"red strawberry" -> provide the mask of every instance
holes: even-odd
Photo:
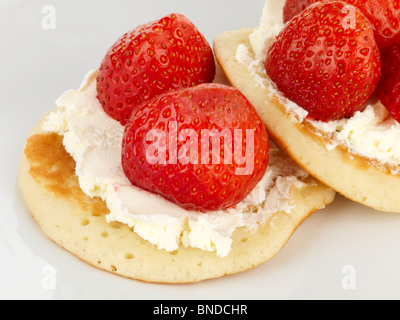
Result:
[[[347,13],[342,13],[345,3],[336,1],[317,3],[309,7],[301,14],[292,19],[285,27],[269,50],[265,64],[267,73],[281,91],[290,99],[309,112],[309,118],[316,120],[326,121],[350,117],[357,111],[361,111],[377,86],[381,72],[380,52],[374,39],[373,30],[368,20],[356,9],[357,18],[354,28],[344,29],[341,22]]]
[[[106,112],[113,118],[119,121],[122,125],[126,124],[133,111],[137,109],[140,105],[167,91],[196,85],[213,81],[215,74],[215,64],[212,49],[204,37],[197,29],[185,16],[178,14],[171,14],[159,20],[140,26],[122,36],[109,50],[101,64],[98,75],[97,82],[98,98]]]
[[[375,38],[381,50],[384,51],[396,44],[400,44],[400,2],[397,0],[345,0],[359,7],[366,17],[369,18],[375,30]]]
[[[265,174],[269,158],[268,136],[265,128],[254,108],[237,89],[219,84],[204,84],[195,87],[168,92],[141,106],[132,116],[125,129],[122,154],[122,165],[126,175],[133,185],[160,195],[186,209],[204,212],[229,208],[243,200],[252,190]]]
[[[396,44],[400,44],[400,2],[397,0],[342,0],[347,3],[358,7],[361,11],[370,21],[373,26],[375,33],[375,37],[379,47],[383,52]],[[287,22],[307,8],[308,6],[317,2],[321,2],[323,0],[287,0],[284,7],[284,21]]]
[[[383,105],[387,108],[389,112],[396,121],[400,122],[400,45],[391,48],[391,50],[387,51],[383,59],[382,71],[382,75],[377,92],[380,99]]]

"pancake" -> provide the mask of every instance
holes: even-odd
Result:
[[[396,186],[400,186],[400,175],[394,171],[399,169],[353,152],[348,147],[330,135],[314,126],[307,120],[301,121],[288,110],[276,93],[259,83],[251,70],[237,60],[236,54],[238,46],[243,45],[247,48],[249,56],[254,58],[254,53],[249,41],[249,35],[255,30],[247,28],[220,34],[214,41],[214,49],[217,60],[231,84],[242,92],[254,106],[264,122],[272,139],[300,166],[317,179],[333,189],[340,194],[349,199],[382,212],[400,213],[400,199]],[[266,75],[258,74],[270,82]],[[330,145],[335,145],[335,148],[326,148]]]
[[[165,283],[191,283],[216,278],[249,270],[273,258],[285,245],[299,225],[315,212],[334,201],[335,192],[311,177],[307,178],[301,188],[293,187],[290,193],[292,202],[295,207],[290,214],[283,212],[276,212],[253,233],[243,227],[234,232],[231,252],[227,257],[221,258],[214,253],[183,246],[173,252],[159,250],[139,236],[128,226],[117,222],[107,223],[106,216],[109,212],[105,203],[99,198],[89,198],[80,188],[75,171],[75,161],[66,151],[63,145],[61,136],[40,130],[46,114],[33,129],[25,145],[20,164],[19,183],[26,203],[32,215],[48,238],[80,259],[97,268],[125,277],[146,282]]]

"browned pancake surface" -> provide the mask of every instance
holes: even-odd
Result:
[[[109,211],[105,203],[100,198],[91,198],[84,194],[79,185],[79,181],[75,173],[75,169],[76,165],[74,160],[67,152],[64,147],[62,136],[54,133],[36,134],[28,138],[25,150],[25,154],[31,165],[29,174],[42,186],[59,197],[70,199],[76,201],[81,205],[83,209],[91,211],[95,215],[107,215]]]

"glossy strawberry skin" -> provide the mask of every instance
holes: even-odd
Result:
[[[215,64],[212,49],[204,37],[189,19],[180,14],[171,14],[161,19],[138,27],[122,36],[108,51],[101,64],[97,79],[97,88],[98,98],[107,114],[125,126],[134,110],[147,101],[167,91],[196,85],[213,81],[215,74]]]
[[[386,107],[393,118],[398,122],[400,122],[400,44],[399,46],[395,46],[386,52],[383,58],[382,75],[377,92],[382,104]]]
[[[386,51],[396,44],[400,44],[400,2],[397,0],[347,0],[352,4],[359,7],[364,14],[371,22],[375,30],[375,38],[382,52]]]
[[[385,51],[392,46],[400,43],[400,2],[396,0],[342,0],[347,3],[358,7],[365,16],[370,20],[375,32],[375,38],[381,51]],[[288,22],[295,16],[299,14],[309,6],[314,3],[324,1],[322,0],[287,0],[284,7],[283,18],[284,16],[284,22]]]
[[[122,156],[122,166],[127,177],[133,185],[162,196],[185,209],[206,212],[226,209],[235,205],[248,196],[264,175],[269,161],[269,143],[266,129],[254,108],[237,89],[218,84],[204,84],[192,88],[179,90],[162,95],[143,105],[136,111],[125,128]],[[225,161],[225,155],[229,150],[225,148],[224,138],[220,140],[220,161],[213,160],[214,153],[210,139],[208,154],[200,147],[206,143],[201,137],[205,130],[216,130],[221,134],[225,128],[232,134],[231,144],[233,153],[231,161]],[[165,132],[165,140],[160,142],[167,146],[165,152],[165,161],[149,161],[148,153],[155,140],[149,140],[149,134],[154,129]],[[198,157],[185,162],[179,157],[188,140],[176,140],[186,129],[196,133],[199,144],[195,147],[198,151]],[[248,164],[238,161],[234,153],[238,151],[245,156],[246,148],[246,138],[250,140],[247,129],[254,132],[254,148],[250,150],[254,165],[248,172],[238,174],[238,168],[244,168]],[[242,137],[234,135],[235,130],[242,132]],[[177,141],[176,150],[169,144]],[[238,138],[242,144],[241,149]]]
[[[364,109],[365,105],[377,86],[381,72],[380,52],[374,39],[373,30],[366,18],[357,10],[356,28],[344,29],[341,22],[346,15],[342,11],[345,5],[343,2],[331,1],[322,3],[317,3],[309,7],[301,14],[292,19],[285,27],[269,50],[265,64],[267,73],[281,91],[290,99],[309,112],[309,118],[314,120],[327,121],[350,117],[356,112]]]

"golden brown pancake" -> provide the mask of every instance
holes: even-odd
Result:
[[[47,237],[82,260],[93,266],[118,275],[147,282],[166,283],[190,283],[216,278],[249,270],[273,258],[285,245],[299,225],[315,212],[334,201],[335,192],[311,177],[307,178],[302,188],[292,187],[291,198],[295,207],[291,214],[280,212],[275,213],[255,232],[251,232],[244,228],[237,229],[233,235],[232,250],[227,257],[221,258],[214,252],[208,252],[198,249],[181,247],[173,252],[158,250],[155,246],[144,240],[126,225],[119,223],[107,223],[106,216],[109,212],[105,203],[99,198],[90,198],[80,189],[78,179],[75,173],[75,163],[72,157],[66,152],[62,142],[62,137],[56,134],[42,132],[41,127],[46,114],[32,131],[26,143],[21,159],[19,182],[29,210]]]
[[[214,48],[217,60],[231,84],[240,90],[254,106],[264,122],[272,139],[300,166],[317,179],[349,199],[382,212],[393,212],[400,213],[400,198],[397,193],[400,186],[400,174],[393,174],[393,169],[398,169],[371,159],[354,154],[342,143],[334,141],[332,137],[314,127],[306,120],[301,122],[289,113],[278,97],[265,88],[259,85],[251,71],[243,64],[239,63],[236,57],[238,45],[245,45],[250,55],[254,58],[254,53],[249,42],[249,35],[255,30],[251,29],[241,29],[241,30],[226,32],[218,36],[214,41]],[[338,144],[336,148],[329,150],[326,146],[330,144]]]

